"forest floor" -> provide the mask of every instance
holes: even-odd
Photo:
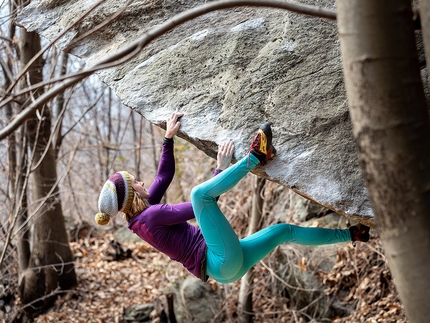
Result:
[[[59,295],[53,307],[49,311],[35,318],[35,323],[56,322],[82,323],[93,322],[124,322],[123,316],[125,309],[141,304],[150,303],[162,295],[165,285],[177,278],[189,275],[181,266],[173,262],[144,242],[122,243],[122,250],[132,250],[127,259],[113,261],[110,242],[113,236],[109,234],[100,235],[92,234],[90,238],[80,239],[70,244],[76,259],[75,268],[79,282],[74,289]],[[335,323],[358,322],[388,322],[407,323],[404,311],[394,287],[382,250],[379,239],[375,238],[368,243],[360,245],[354,248],[351,244],[339,246],[337,262],[330,273],[321,272],[319,278],[325,285],[327,294],[337,295],[342,290],[348,290],[341,300],[344,303],[353,304],[355,311],[347,317],[331,319]],[[309,322],[310,318],[299,314],[300,310],[288,306],[288,301],[265,288],[261,283],[252,302],[256,315],[253,322]],[[234,312],[237,307],[237,296],[241,284],[237,282],[228,287],[232,297],[227,298],[220,310]],[[267,269],[263,266],[255,266],[257,281],[268,275]],[[217,288],[216,283],[209,281],[213,289]],[[160,322],[155,315],[151,322]],[[327,319],[322,321],[315,320],[311,322],[331,322]],[[226,322],[231,322],[232,314],[229,318]]]

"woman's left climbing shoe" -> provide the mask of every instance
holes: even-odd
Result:
[[[276,150],[272,144],[272,132],[271,128],[270,123],[266,123],[261,125],[256,135],[254,135],[253,140],[250,147],[248,148],[247,153],[251,153],[259,159],[261,165],[266,165],[269,160],[273,158],[276,154]]]
[[[362,224],[358,224],[350,227],[349,228],[351,235],[351,239],[353,243],[357,241],[366,242],[368,242],[370,238],[370,233],[369,235],[370,227],[367,226]]]

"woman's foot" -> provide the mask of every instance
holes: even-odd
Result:
[[[368,242],[370,237],[369,230],[370,232],[370,227],[367,226],[362,224],[358,224],[350,227],[349,228],[351,235],[351,239],[353,243],[356,241]]]
[[[276,150],[272,144],[272,131],[269,123],[264,123],[266,124],[261,125],[256,135],[254,135],[253,140],[250,147],[248,148],[247,153],[251,153],[259,159],[261,165],[266,165],[268,161],[272,159],[276,154]]]

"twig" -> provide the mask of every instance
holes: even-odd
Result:
[[[58,294],[62,294],[66,293],[73,292],[73,290],[60,290],[60,287],[57,287],[57,288],[48,294],[34,300],[30,302],[19,308],[19,311],[21,311],[26,308],[31,306],[32,307],[34,306],[32,305],[38,302],[41,301]]]
[[[40,272],[41,269],[48,268],[54,269],[58,274],[58,269],[55,267],[59,266],[57,267],[61,266],[62,267],[61,271],[66,266],[75,264],[75,261],[64,262],[61,258],[60,258],[62,262],[61,263],[57,263],[40,266],[34,267],[30,267],[26,269],[28,270],[32,270]],[[21,273],[14,272],[13,273],[2,276],[3,279],[7,279],[6,278],[19,275]]]
[[[12,90],[16,85],[23,75],[25,75],[33,64],[54,44],[61,38],[73,27],[80,22],[92,12],[106,0],[101,0],[98,2],[93,6],[89,9],[73,23],[67,28],[62,32],[52,41],[37,53],[27,64],[21,71],[17,78],[15,80],[9,87],[6,92],[6,94],[10,93]]]
[[[46,201],[51,197],[52,197],[52,194],[59,184],[65,177],[69,171],[73,162],[74,157],[76,153],[79,142],[77,142],[75,146],[75,148],[72,152],[67,168],[64,172],[62,176],[58,177],[56,181],[53,185],[50,190],[47,194],[40,202],[33,212],[26,220],[21,226],[22,227],[18,228],[14,234],[14,236],[23,228],[25,227],[35,214],[37,214],[41,208],[45,205]],[[10,230],[13,231],[13,225]],[[1,262],[0,260],[0,264],[1,266]]]
[[[34,145],[31,154],[23,184],[22,183],[21,195],[20,195],[18,200],[19,202],[15,204],[16,208],[13,216],[11,225],[8,231],[6,238],[5,246],[2,253],[0,257],[0,269],[2,268],[4,259],[6,252],[7,247],[11,240],[12,233],[13,231],[19,216],[20,206],[21,204],[22,206],[22,201],[25,194],[24,195],[29,178],[31,163],[35,155],[35,149],[37,145]]]
[[[0,35],[0,39],[8,42],[12,44],[13,42],[13,40],[11,39]]]
[[[288,287],[292,289],[299,290],[303,291],[314,292],[318,291],[318,289],[304,289],[299,287],[293,286],[289,284],[274,272],[272,268],[271,268],[267,265],[261,259],[260,263],[269,271],[271,275],[281,282],[283,284]]]

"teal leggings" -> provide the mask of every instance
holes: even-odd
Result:
[[[195,216],[207,244],[207,252],[206,257],[207,265],[206,269],[207,275],[221,283],[229,283],[238,280],[255,264],[261,260],[280,244],[291,242],[304,245],[320,245],[351,241],[350,230],[301,227],[284,223],[270,226],[255,233],[243,239],[239,239],[228,221],[217,205],[216,197],[226,192],[232,188],[254,167],[259,164],[258,158],[251,154],[211,179],[195,187],[191,194],[191,200]]]

